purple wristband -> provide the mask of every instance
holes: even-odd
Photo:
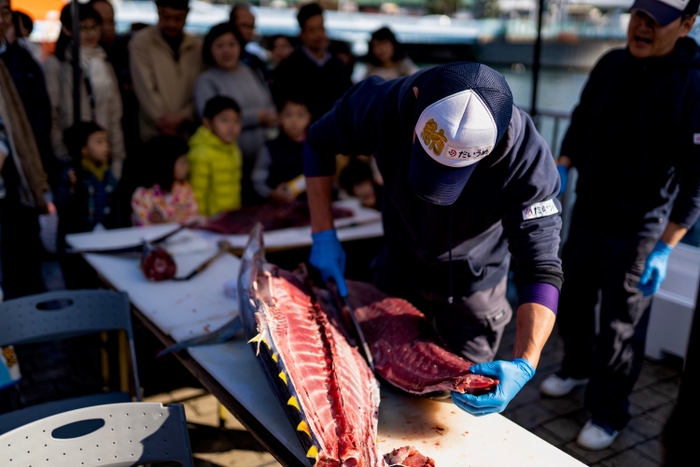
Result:
[[[524,286],[519,295],[519,304],[528,303],[536,303],[544,306],[552,310],[555,315],[557,314],[558,305],[558,301],[560,293],[558,289],[553,285],[546,283],[535,283]]]

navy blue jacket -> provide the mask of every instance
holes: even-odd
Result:
[[[673,53],[665,57],[639,60],[633,57],[627,49],[616,49],[602,57],[592,71],[584,88],[562,145],[561,154],[570,157],[578,172],[575,214],[602,233],[626,238],[647,238],[660,236],[668,219],[688,228],[694,224],[700,211],[700,48],[694,40],[684,37],[678,41]]]
[[[557,199],[559,180],[551,152],[526,113],[515,107],[509,129],[493,152],[477,165],[460,197],[452,206],[439,206],[421,200],[410,189],[407,176],[415,124],[418,118],[412,86],[420,86],[422,71],[411,76],[389,81],[376,77],[367,78],[350,89],[328,114],[310,127],[307,138],[310,149],[305,156],[305,176],[333,175],[336,154],[374,155],[384,181],[384,191],[382,211],[386,248],[378,260],[408,282],[422,285],[433,293],[448,296],[449,278],[448,251],[452,247],[454,295],[459,296],[494,287],[506,276],[512,254],[518,287],[536,283],[549,283],[560,289],[563,279],[558,251],[560,241],[561,217],[557,214],[527,219],[526,209],[534,204],[551,200],[559,213],[562,209]]]
[[[119,218],[117,198],[117,182],[111,170],[107,169],[102,182],[92,173],[80,167],[76,169],[68,166],[63,172],[55,196],[55,202],[59,216],[58,243],[61,250],[65,248],[65,234],[93,231],[98,223],[102,224],[105,228],[110,229],[119,227]],[[75,170],[78,181],[73,190],[69,175],[69,170]]]

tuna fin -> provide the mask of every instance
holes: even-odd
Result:
[[[310,430],[307,423],[303,420],[297,425],[297,431],[300,431],[306,433],[310,438],[311,436]]]
[[[291,396],[287,402],[287,405],[290,405],[294,407],[298,410],[301,411],[300,407],[297,400],[296,396]]]
[[[279,358],[277,354],[277,353],[273,353],[271,359],[272,357],[272,359],[276,364],[279,360]]]
[[[307,458],[311,458],[315,460],[318,460],[318,450],[316,446],[311,446],[307,452],[306,455]]]
[[[286,376],[287,375],[283,372],[285,371],[281,371],[278,376],[285,384],[286,385],[288,384]]]
[[[235,318],[214,332],[178,343],[170,346],[158,352],[157,358],[172,352],[176,352],[189,347],[216,344],[225,342],[229,340],[242,329],[242,323],[239,315],[235,317]]]
[[[262,333],[259,333],[254,337],[247,342],[248,343],[257,343],[256,356],[258,356],[260,352],[260,343],[264,343],[268,348],[268,349],[272,350],[268,341],[263,337]]]

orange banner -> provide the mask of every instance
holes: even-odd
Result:
[[[61,10],[66,3],[66,0],[10,0],[12,10],[22,11],[30,16],[34,20],[42,20],[47,19],[47,14],[51,11],[57,11],[57,16],[50,19],[58,19]]]

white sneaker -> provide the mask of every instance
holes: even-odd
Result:
[[[587,384],[589,380],[587,379],[562,378],[555,374],[551,374],[542,382],[539,389],[542,394],[552,397],[561,397],[569,394],[572,390],[578,386]]]
[[[619,433],[618,431],[613,431],[612,434],[603,428],[596,425],[590,420],[588,420],[579,433],[576,442],[578,446],[591,451],[601,450],[609,447],[615,440]]]

